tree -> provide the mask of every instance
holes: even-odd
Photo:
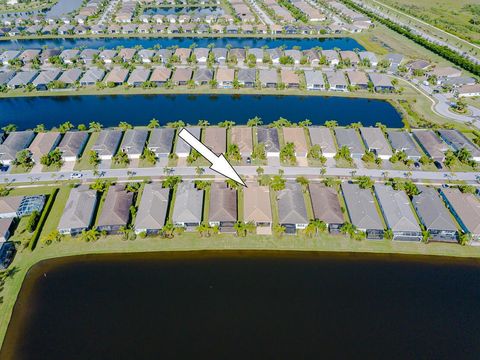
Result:
[[[280,151],[280,160],[283,162],[290,163],[288,164],[294,165],[296,164],[295,147],[294,143],[290,142],[287,142],[282,148]]]
[[[88,154],[89,158],[88,159],[89,164],[92,165],[95,169],[100,164],[101,160],[97,152],[93,150],[90,150]]]
[[[257,160],[266,160],[265,144],[261,143],[257,143],[259,144],[255,144],[253,148],[251,158]]]
[[[227,150],[225,154],[226,158],[231,161],[241,161],[242,159],[239,148],[237,144],[230,144],[227,149]]]
[[[329,120],[325,122],[325,125],[326,127],[331,129],[336,127],[338,126],[338,122],[334,120]]]
[[[130,158],[129,160],[128,155],[124,150],[121,150],[117,152],[117,153],[112,159],[115,164],[123,166],[127,166],[130,162]]]
[[[296,179],[296,182],[303,186],[304,191],[305,191],[309,183],[309,181],[306,177],[302,176],[298,176]]]
[[[211,182],[209,181],[195,180],[195,185],[198,190],[204,190],[208,189],[211,185]]]
[[[37,133],[42,133],[46,131],[45,126],[44,124],[39,124],[32,130]]]
[[[262,167],[257,167],[256,172],[258,176],[260,176],[264,174],[264,168]]]
[[[58,129],[59,132],[62,133],[67,133],[65,132],[69,131],[74,128],[73,124],[69,121],[68,121],[61,124],[60,125]]]
[[[392,240],[394,236],[393,231],[391,229],[388,229],[384,230],[384,238],[388,240]]]
[[[278,128],[287,127],[291,127],[292,125],[292,123],[288,120],[282,117],[281,117],[277,120],[273,121],[270,125],[272,127]]]
[[[210,125],[209,121],[205,120],[199,120],[197,124],[198,126],[203,127],[208,127]]]
[[[225,128],[229,129],[234,126],[235,126],[235,122],[233,121],[226,120],[222,122],[217,123],[219,124],[217,125],[222,128]]]
[[[270,184],[272,189],[275,191],[279,191],[285,189],[286,180],[280,175],[274,175],[272,179],[271,184]]]
[[[362,161],[366,162],[367,163],[371,163],[375,162],[375,154],[371,151],[366,151],[362,157]]]
[[[168,188],[173,189],[176,185],[182,181],[182,180],[180,176],[167,176],[164,180],[162,184],[163,188]]]
[[[248,119],[247,124],[248,127],[257,127],[262,125],[263,123],[262,119],[260,117],[256,116],[254,118]]]
[[[101,131],[102,127],[103,127],[101,123],[92,121],[92,122],[89,123],[89,129],[94,132],[98,132]]]
[[[250,222],[246,223],[241,221],[237,221],[234,225],[234,229],[239,237],[246,237],[248,233],[252,233],[254,232],[256,227],[253,222]]]
[[[14,161],[13,160],[13,165],[20,167],[22,167],[25,169],[31,169],[33,166],[32,154],[31,153],[28,149],[25,149],[18,152]]]
[[[171,222],[167,222],[162,228],[161,233],[163,237],[168,238],[173,238],[174,236],[174,232],[175,228]]]
[[[285,233],[286,229],[286,227],[279,224],[275,224],[273,227],[273,233],[277,236],[281,236]]]
[[[105,180],[100,179],[96,179],[94,183],[90,185],[90,189],[95,190],[102,193],[106,191],[110,184],[110,182]]]
[[[123,235],[123,239],[126,240],[133,240],[136,238],[135,233],[131,227],[127,226],[121,226],[119,229],[119,233]]]
[[[53,242],[59,242],[62,240],[63,236],[58,230],[54,230],[40,240],[42,241],[42,243],[49,245]]]
[[[318,160],[320,161],[322,165],[326,163],[327,159],[322,154],[322,150],[320,145],[318,144],[316,144],[311,146],[307,154],[307,158],[313,160]]]
[[[195,170],[196,175],[199,176],[203,175],[205,171],[205,169],[203,167],[197,166]]]
[[[156,119],[151,119],[147,127],[151,129],[158,128],[160,124],[158,120]]]
[[[350,163],[354,162],[353,161],[350,150],[346,145],[343,145],[338,151],[334,158],[336,159],[334,160],[340,160],[342,159]]]
[[[81,239],[87,242],[93,242],[98,240],[99,239],[101,234],[100,233],[97,229],[91,229],[89,230],[83,230],[81,234]]]
[[[40,162],[43,166],[59,168],[63,165],[62,153],[59,148],[54,149],[56,150],[51,151],[47,154],[45,154],[41,157]]]
[[[185,122],[181,120],[177,120],[179,121],[171,122],[169,122],[165,125],[168,127],[174,128],[176,129],[185,127]]]
[[[149,163],[149,164],[154,165],[156,164],[157,158],[155,152],[147,147],[145,147],[142,153],[141,158],[142,159]]]
[[[361,189],[369,189],[373,187],[374,183],[374,181],[368,176],[358,176],[355,180]]]
[[[13,132],[17,130],[17,126],[14,124],[9,124],[3,127],[2,126],[2,130],[6,133],[9,133]]]
[[[361,128],[363,126],[361,122],[355,122],[351,123],[348,127],[349,128],[355,129],[357,130]]]
[[[307,127],[312,125],[312,121],[308,119],[306,119],[304,120],[299,122],[298,125],[301,127]]]
[[[128,129],[133,129],[133,126],[130,124],[126,122],[123,121],[119,123],[118,127],[123,131],[130,130]]]
[[[139,191],[141,184],[138,182],[130,182],[125,186],[125,190],[128,192],[137,193]]]

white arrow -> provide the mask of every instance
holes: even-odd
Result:
[[[205,145],[194,136],[187,130],[184,127],[179,133],[179,137],[181,138],[194,149],[198,152],[204,157],[211,163],[210,169],[246,187],[246,185],[228,161],[222,154],[218,156]]]

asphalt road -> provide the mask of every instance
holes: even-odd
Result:
[[[442,182],[448,180],[461,180],[469,182],[474,182],[479,174],[472,172],[458,172],[454,173],[443,171],[412,171],[409,173],[405,171],[373,169],[333,168],[326,167],[326,175],[337,177],[367,176],[380,179],[386,177],[410,178],[418,181],[425,180],[436,182]],[[94,175],[93,171],[76,172],[82,174],[82,179],[91,179],[99,177],[126,179],[133,176],[138,177],[155,177],[164,176],[166,172],[164,168],[142,168],[112,169],[100,170],[100,175]],[[33,183],[41,181],[63,181],[71,179],[72,171],[63,171],[65,172],[46,173],[8,174],[0,175],[0,182],[5,183]],[[295,178],[298,176],[320,176],[320,168],[306,167],[297,167],[263,166],[264,174],[278,174],[279,170],[283,169],[285,178]],[[167,173],[171,175],[178,175],[184,177],[192,177],[196,176],[196,167],[174,167]],[[247,176],[257,176],[257,166],[238,166],[234,168],[240,175]],[[219,175],[205,167],[205,175]]]

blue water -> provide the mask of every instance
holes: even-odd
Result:
[[[0,41],[0,49],[20,49],[33,48],[40,49],[44,47],[53,48],[72,48],[76,47],[97,48],[115,48],[119,46],[128,47],[133,47],[140,45],[144,48],[152,48],[158,45],[164,49],[171,46],[188,47],[194,43],[201,47],[206,47],[210,44],[214,44],[215,47],[225,47],[230,44],[233,47],[258,47],[267,46],[271,48],[283,46],[290,48],[295,46],[299,46],[303,49],[309,49],[317,46],[326,49],[331,49],[338,48],[343,50],[364,49],[357,41],[351,38],[323,38],[319,39],[309,38],[290,38],[286,39],[272,38],[233,38],[228,37],[218,38],[195,38],[191,37],[161,38],[120,38],[89,38],[67,39],[19,40],[12,40]]]
[[[136,125],[146,125],[151,118],[156,118],[163,124],[172,121],[181,120],[194,125],[200,120],[207,120],[212,124],[231,119],[238,124],[245,124],[249,118],[260,116],[266,124],[282,117],[294,122],[309,119],[315,124],[322,124],[328,120],[336,120],[341,126],[360,121],[367,126],[380,122],[390,127],[403,127],[401,117],[388,102],[377,100],[335,97],[305,96],[203,95],[119,95],[117,96],[86,96],[9,98],[0,100],[0,127],[13,122],[21,129],[31,128],[40,123],[50,128],[66,121],[70,121],[75,124],[87,124],[92,121],[101,122],[105,127],[116,126],[121,120]]]

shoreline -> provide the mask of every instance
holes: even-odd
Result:
[[[393,257],[404,257],[412,261],[423,262],[427,261],[454,262],[461,264],[467,261],[480,262],[480,247],[468,246],[460,246],[456,244],[432,243],[427,244],[421,243],[395,242],[390,240],[374,241],[367,240],[357,241],[345,237],[326,234],[311,238],[285,235],[281,237],[269,236],[254,236],[241,238],[231,235],[218,235],[208,238],[201,238],[195,233],[186,233],[171,239],[149,238],[132,241],[123,241],[117,236],[111,236],[93,243],[82,242],[78,239],[65,240],[60,243],[39,246],[32,253],[28,249],[20,250],[11,266],[17,270],[13,277],[6,280],[3,294],[3,302],[0,307],[0,343],[3,345],[15,305],[29,271],[35,266],[44,261],[64,258],[70,260],[75,257],[89,256],[116,255],[121,256],[149,254],[153,256],[163,254],[185,253],[189,252],[210,255],[216,252],[220,254],[231,252],[254,252],[262,256],[261,252],[277,252],[283,256],[298,254],[327,255],[345,255],[387,257],[388,262]]]

